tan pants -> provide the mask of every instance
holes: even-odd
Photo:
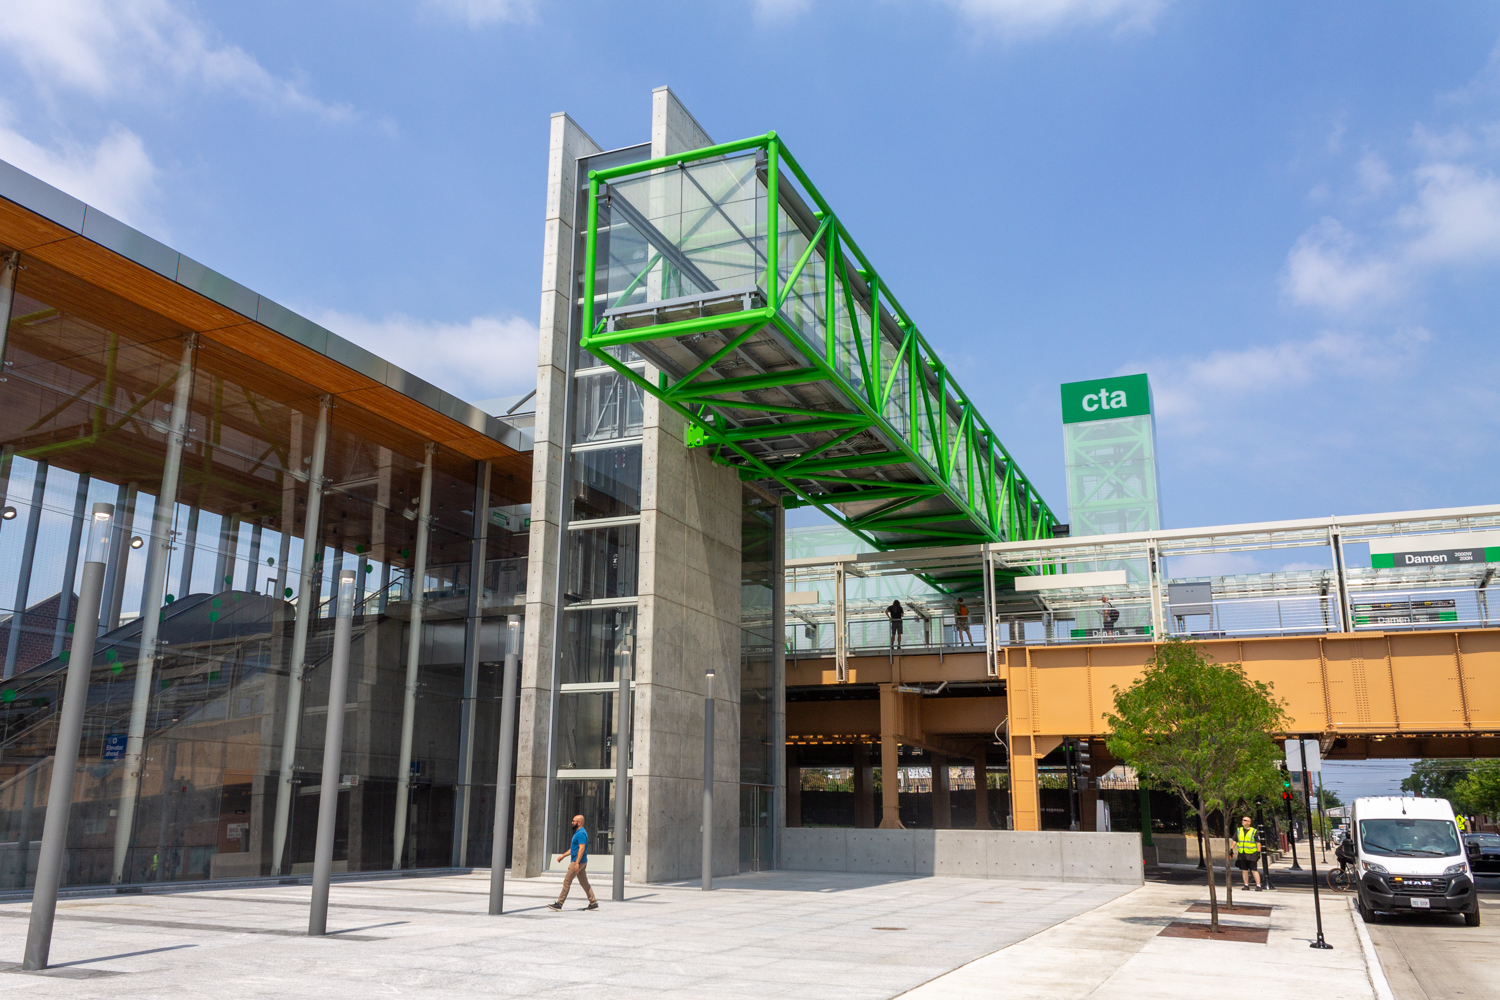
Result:
[[[560,905],[566,900],[575,877],[591,904],[596,902],[595,895],[586,876],[586,862],[582,865],[575,863],[570,863],[567,869],[561,893],[557,901]]]

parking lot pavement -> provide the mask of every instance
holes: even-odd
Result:
[[[883,1000],[1128,893],[1125,886],[786,872],[770,872],[715,880],[715,891],[706,893],[692,886],[630,886],[627,902],[610,903],[606,884],[598,912],[581,912],[585,900],[575,891],[561,914],[544,908],[559,890],[560,878],[546,877],[508,883],[506,916],[487,916],[488,874],[336,883],[332,888],[327,938],[306,938],[309,888],[298,886],[65,899],[58,906],[51,971],[31,974],[0,966],[0,988],[38,997],[151,997],[320,998],[523,996],[551,998],[591,997],[796,998]],[[29,903],[0,904],[0,963],[17,963],[23,951]]]
[[[1222,914],[1222,922],[1242,940],[1183,935],[1210,919],[1193,905],[1205,902],[1206,892],[1192,886],[1148,882],[1145,887],[1064,922],[930,982],[904,996],[902,1000],[950,1000],[959,996],[1000,1000],[1175,1000],[1199,996],[1222,1000],[1370,1000],[1378,996],[1347,897],[1324,898],[1323,928],[1331,950],[1310,949],[1316,926],[1312,894],[1298,890],[1235,895],[1242,912]]]
[[[1480,876],[1482,924],[1477,928],[1466,927],[1461,917],[1442,915],[1408,915],[1386,916],[1366,926],[1396,1000],[1500,1000],[1500,878]]]

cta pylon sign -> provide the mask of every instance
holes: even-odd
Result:
[[[1061,388],[1063,422],[1067,424],[1151,414],[1151,398],[1147,374],[1139,374],[1063,384]]]

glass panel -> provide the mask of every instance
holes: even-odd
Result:
[[[551,828],[553,844],[548,866],[557,855],[568,851],[572,835],[571,818],[576,815],[583,815],[585,828],[589,835],[589,852],[612,856],[617,850],[613,827],[614,813],[613,797],[615,781],[608,779],[558,780],[555,809]],[[623,852],[627,857],[630,852],[628,828],[623,839]]]
[[[639,525],[629,524],[568,532],[568,562],[566,600],[573,601],[631,597],[637,594],[638,548]]]
[[[573,500],[570,516],[573,521],[633,515],[640,513],[641,461],[641,444],[575,453],[572,457],[571,483]]]
[[[639,387],[614,372],[576,378],[575,442],[584,443],[637,436],[642,433],[643,406],[643,393]]]
[[[633,671],[635,642],[634,635],[636,611],[634,607],[572,610],[563,617],[566,631],[561,679],[561,684],[616,682],[620,666]]]
[[[615,756],[617,691],[603,692],[565,692],[559,695],[558,726],[558,750],[557,763],[560,770],[582,769],[586,770],[613,769],[617,766]]]

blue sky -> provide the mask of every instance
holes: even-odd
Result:
[[[1482,503],[1496,499],[1500,240],[1500,6],[1477,3],[1216,3],[1157,0],[715,0],[711,3],[577,0],[414,0],[238,3],[177,0],[52,0],[11,10],[0,24],[0,155],[454,391],[481,400],[529,389],[537,319],[548,113],[566,109],[606,147],[647,138],[651,87],[669,83],[716,139],[779,131],[1054,507],[1064,509],[1058,383],[1148,370],[1157,396],[1165,519],[1172,526]]]

